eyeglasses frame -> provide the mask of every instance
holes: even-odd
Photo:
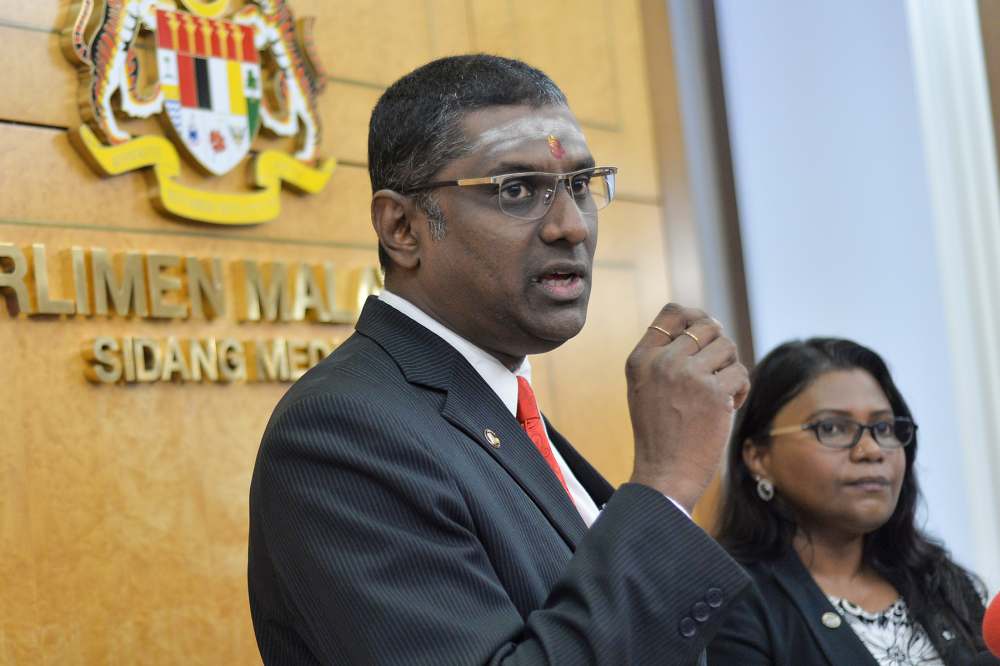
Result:
[[[443,187],[462,187],[493,184],[497,186],[498,207],[500,189],[505,181],[519,177],[534,176],[551,176],[556,178],[555,183],[557,193],[560,182],[565,182],[570,186],[572,177],[585,173],[592,172],[596,175],[617,175],[618,167],[609,166],[603,167],[595,166],[564,173],[545,172],[537,171],[510,173],[484,177],[439,181],[434,181],[420,185],[407,188],[400,193],[407,195],[418,191]],[[527,221],[542,219],[551,208],[551,201],[538,218],[525,218],[512,215],[500,206],[501,212],[510,217]],[[607,204],[608,206],[614,198],[614,191],[612,191]],[[578,208],[582,214],[594,214],[583,210]]]
[[[830,419],[822,419],[807,423],[777,428],[767,432],[768,436],[773,436],[811,430],[819,444],[827,448],[838,450],[849,450],[854,448],[860,441],[867,429],[870,433],[872,438],[882,450],[896,450],[906,448],[912,441],[919,426],[911,418],[902,416],[893,417],[892,421],[904,421],[910,423],[913,429],[911,436],[908,441],[897,446],[884,446],[876,436],[874,429],[875,426],[886,421],[881,420],[871,424],[864,424],[849,418],[841,419],[859,426],[854,440],[851,444],[844,446],[832,446],[820,441],[818,429],[820,423]]]

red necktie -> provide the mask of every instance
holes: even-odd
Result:
[[[529,383],[522,377],[518,375],[518,400],[516,418],[528,435],[569,496],[572,503],[572,497],[559,466],[555,458],[545,432],[533,391]]]

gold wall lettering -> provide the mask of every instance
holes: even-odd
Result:
[[[287,291],[287,265],[283,262],[269,262],[261,264],[247,259],[233,264],[234,279],[237,285],[236,291],[237,301],[237,317],[239,321],[290,321],[291,304]]]
[[[4,295],[8,312],[13,316],[23,312],[28,314],[32,313],[26,281],[28,266],[24,254],[15,245],[8,243],[0,243],[0,294]]]
[[[186,266],[188,295],[190,302],[190,312],[192,317],[213,319],[217,317],[225,316],[227,310],[225,292],[225,286],[221,259],[215,258],[209,260],[210,274],[205,272],[205,262],[195,257],[187,257]]]
[[[177,382],[213,383],[252,382],[293,382],[340,345],[341,339],[288,340],[280,337],[268,340],[239,341],[233,338],[217,338],[183,339],[171,336],[163,339],[127,336],[120,338],[101,336],[88,341],[84,345],[81,354],[85,362],[85,376],[90,381],[97,384]]]
[[[74,247],[59,253],[57,262],[51,262],[45,244],[35,243],[25,249],[10,243],[0,243],[0,291],[5,297],[9,314],[80,316],[98,315],[158,319],[210,319],[226,315],[230,308],[222,259],[136,251],[111,254],[107,249]],[[331,262],[314,263],[260,262],[249,258],[230,262],[236,318],[241,322],[294,322],[307,321],[335,324],[353,324],[367,296],[378,293],[383,285],[381,270],[373,266],[340,269]],[[52,286],[53,263],[63,268],[65,289],[73,289],[71,294],[54,294]]]
[[[238,322],[316,322],[341,325],[354,323],[367,297],[378,293],[384,284],[381,271],[372,265],[341,270],[331,262],[313,263],[241,259],[230,262],[231,285],[227,285],[225,265],[220,257],[194,257],[151,251],[109,252],[106,248],[74,246],[50,256],[45,245],[37,242],[23,248],[11,243],[0,243],[0,293],[10,316],[87,317],[137,317],[158,320],[214,319],[233,312]],[[99,336],[83,344],[84,377],[96,384],[293,382],[340,345],[340,338],[297,340],[283,338],[240,340],[234,338],[122,337]],[[67,293],[56,293],[52,278],[61,269],[61,289]],[[235,309],[228,306],[229,293],[235,297]]]
[[[96,315],[108,315],[108,297],[110,296],[116,313],[120,316],[128,316],[133,313],[141,317],[147,317],[148,313],[141,255],[135,252],[125,252],[112,257],[104,248],[93,248],[90,252],[92,277],[91,290]]]
[[[35,242],[31,247],[29,266],[29,271],[26,277],[27,283],[33,283],[34,289],[30,289],[35,294],[35,313],[45,315],[73,314],[75,310],[75,305],[73,301],[64,299],[51,298],[49,292],[47,263],[44,245]]]

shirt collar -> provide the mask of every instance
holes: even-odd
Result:
[[[518,390],[517,377],[523,377],[531,384],[531,368],[529,360],[525,358],[517,370],[512,372],[490,354],[440,323],[411,302],[383,288],[378,297],[380,301],[394,308],[437,335],[448,343],[463,356],[497,395],[512,414],[516,417]]]

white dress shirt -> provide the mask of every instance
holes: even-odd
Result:
[[[531,364],[526,357],[516,372],[512,372],[491,355],[441,324],[406,299],[383,289],[379,295],[379,300],[401,312],[443,339],[459,352],[481,376],[486,383],[497,395],[515,418],[516,416],[518,392],[517,376],[522,377],[531,384]],[[550,448],[561,471],[573,502],[588,528],[596,519],[600,511],[593,500],[577,479],[554,445]],[[546,437],[551,441],[546,430]]]

